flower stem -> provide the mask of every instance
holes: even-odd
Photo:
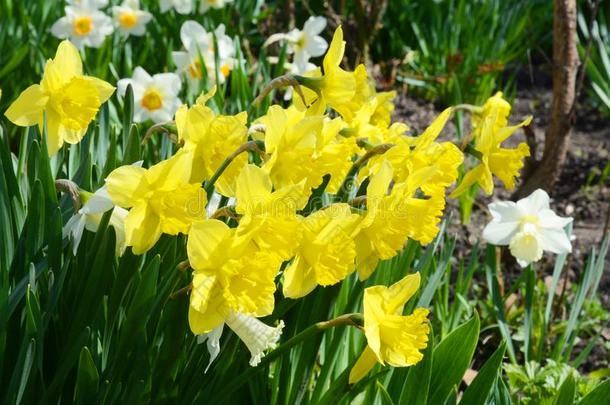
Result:
[[[373,157],[377,155],[381,155],[394,146],[395,145],[387,143],[389,144],[382,144],[375,146],[370,149],[361,157],[353,164],[348,173],[337,194],[338,201],[343,202],[347,202],[351,190],[354,185],[355,181],[355,176],[358,172],[362,166],[363,166]]]
[[[214,184],[234,159],[243,152],[250,151],[256,152],[260,154],[264,153],[264,143],[261,141],[250,141],[243,144],[239,147],[226,158],[218,168],[214,174],[209,180],[205,182],[204,189],[206,192],[209,201],[210,198],[214,189]]]

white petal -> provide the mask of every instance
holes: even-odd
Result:
[[[180,30],[180,37],[183,44],[186,49],[190,52],[196,51],[198,47],[202,51],[207,49],[209,42],[209,35],[205,29],[198,22],[191,20],[187,20],[189,21],[184,22]]]
[[[123,78],[125,79],[121,79],[117,82],[117,86],[118,92],[121,96],[125,96],[126,90],[129,84],[132,84],[132,88],[133,87],[132,80],[133,79],[127,78]]]
[[[550,200],[548,195],[545,191],[541,189],[536,189],[533,193],[517,202],[517,206],[521,208],[524,214],[529,215],[537,215],[537,213],[543,209],[548,209]]]
[[[180,92],[181,86],[181,82],[180,78],[177,74],[173,73],[161,73],[154,75],[153,79],[155,86],[162,92],[164,96],[169,97],[176,96]]]
[[[206,373],[214,360],[216,359],[220,352],[220,340],[224,327],[224,323],[221,323],[220,325],[211,331],[209,333],[197,336],[197,342],[200,344],[207,340],[207,347],[209,354],[210,358],[207,366],[203,373]]]
[[[558,254],[569,253],[573,250],[569,239],[567,235],[563,229],[540,229],[540,238],[542,247],[545,251],[549,251]]]
[[[542,209],[538,215],[539,219],[541,228],[556,229],[562,229],[574,220],[570,217],[560,217],[553,212],[552,210],[548,209]]]
[[[325,28],[327,23],[326,18],[320,16],[314,17],[315,16],[310,16],[304,25],[303,30],[310,35],[315,36],[321,33]]]
[[[323,55],[326,51],[328,47],[328,44],[326,40],[319,36],[314,37],[307,43],[306,50],[312,57],[317,57]]]
[[[482,236],[489,243],[499,246],[504,246],[509,244],[512,238],[518,230],[519,226],[519,222],[500,222],[492,221],[484,228]]]
[[[51,28],[51,33],[56,37],[61,39],[69,37],[72,31],[72,25],[67,17],[62,17],[54,23]]]
[[[498,201],[488,205],[488,208],[494,220],[502,222],[509,222],[518,221],[521,219],[522,215],[520,210],[514,202],[510,201]]]
[[[518,260],[520,265],[524,267],[529,263],[538,261],[542,256],[543,251],[541,238],[539,234],[528,232],[519,232],[514,236],[510,242],[509,247],[511,254]]]

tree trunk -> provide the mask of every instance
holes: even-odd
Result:
[[[553,88],[550,124],[546,132],[542,159],[533,165],[533,169],[513,196],[515,199],[525,197],[539,187],[550,192],[558,178],[567,154],[572,124],[572,113],[574,104],[576,100],[576,79],[579,62],[579,58],[577,46],[577,11],[576,0],[554,0],[553,33],[553,66],[552,70]]]

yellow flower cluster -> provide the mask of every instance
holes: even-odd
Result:
[[[299,299],[320,286],[337,284],[355,272],[362,281],[372,275],[379,261],[395,257],[409,238],[426,245],[436,237],[449,189],[456,182],[464,160],[464,151],[450,141],[438,139],[454,109],[445,109],[420,136],[410,136],[407,124],[392,121],[394,92],[377,93],[363,64],[352,71],[341,69],[345,46],[342,30],[337,28],[321,69],[291,79],[304,87],[294,92],[292,106],[272,105],[263,117],[248,118],[246,111],[235,115],[220,115],[207,105],[215,90],[198,98],[193,106],[182,106],[175,115],[179,149],[174,156],[147,169],[135,165],[118,167],[106,179],[108,195],[115,205],[130,209],[125,219],[125,241],[135,254],[143,254],[154,246],[162,234],[188,234],[187,253],[193,271],[188,322],[194,334],[208,333],[237,318],[267,316],[273,312],[276,291],[280,283],[284,297]],[[5,114],[18,126],[42,125],[45,113],[48,127],[46,134],[50,154],[54,154],[64,142],[79,142],[101,105],[114,89],[103,81],[83,75],[80,58],[73,44],[63,41],[54,60],[48,61],[42,82],[25,90]],[[364,300],[364,330],[369,344],[349,379],[355,383],[377,362],[407,367],[420,360],[428,338],[427,309],[417,309],[412,315],[402,316],[403,305],[419,288],[419,275],[415,274],[390,287],[377,286],[366,290]],[[500,146],[518,127],[529,124],[529,119],[514,127],[507,126],[510,107],[499,92],[478,109],[473,121],[472,143],[463,149],[477,158],[479,163],[466,174],[452,195],[459,195],[476,182],[489,194],[493,189],[492,173],[501,179],[507,187],[512,187],[529,149],[523,143],[513,150]]]

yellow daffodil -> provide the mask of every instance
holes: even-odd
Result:
[[[507,126],[510,106],[502,97],[502,93],[497,93],[494,97],[490,98],[482,108],[481,116],[475,122],[475,128],[473,132],[475,150],[479,155],[480,163],[464,175],[460,185],[452,192],[451,197],[457,197],[477,182],[488,196],[492,194],[494,187],[492,175],[496,175],[510,191],[515,185],[515,180],[524,164],[523,159],[531,154],[527,144],[522,142],[514,149],[504,148],[500,145],[519,128],[528,125],[533,118],[529,117],[519,124],[514,126]]]
[[[327,191],[332,192],[340,185],[352,164],[352,157],[357,149],[354,137],[346,138],[338,135],[345,124],[339,117],[332,120],[320,115],[306,115],[293,106],[285,109],[275,105],[270,107],[268,113],[257,122],[265,126],[265,132],[264,139],[266,152],[271,156],[262,167],[269,173],[274,186],[278,188],[299,183],[304,180],[303,197],[308,198],[312,191],[322,183],[323,177],[327,174],[331,176],[331,181]]]
[[[194,269],[189,312],[189,323],[192,331],[197,334],[207,333],[223,323],[234,312],[259,317],[271,314],[274,306],[275,278],[281,262],[272,252],[259,249],[254,243],[238,243],[235,228],[230,228],[220,220],[210,219],[193,223],[189,233],[187,249],[190,264]]]
[[[294,256],[294,252],[300,240],[300,221],[295,212],[303,208],[307,202],[307,198],[303,196],[304,182],[279,188],[273,192],[272,182],[267,172],[254,165],[247,165],[241,171],[236,180],[236,212],[242,216],[236,231],[237,245],[245,245],[252,243],[259,249],[266,252],[270,252],[281,260],[287,260]]]
[[[333,204],[306,217],[302,220],[303,236],[294,259],[284,272],[283,294],[291,298],[298,298],[307,295],[318,285],[326,286],[338,283],[353,272],[356,253],[354,237],[358,230],[360,216],[351,212],[350,207],[346,204]]]
[[[54,58],[47,61],[41,83],[32,85],[22,92],[5,113],[6,117],[15,124],[21,126],[27,126],[38,125],[42,133],[46,112],[47,130],[47,142],[49,155],[54,156],[64,143],[76,144],[83,138],[90,123],[94,118],[101,105],[113,94],[114,87],[102,80],[92,77],[83,75],[82,63],[77,49],[68,40],[60,43]]]
[[[343,32],[341,27],[337,27],[328,50],[323,60],[323,76],[319,69],[311,72],[310,77],[304,77],[300,78],[305,87],[303,91],[307,102],[310,103],[308,113],[315,115],[323,114],[327,106],[332,108],[341,113],[346,103],[350,102],[354,96],[356,91],[356,80],[354,72],[347,72],[340,67],[345,51],[345,41],[343,41]],[[301,109],[305,107],[297,95],[293,95],[294,104]]]
[[[430,176],[435,174],[435,168],[425,168],[411,174],[405,182],[392,185],[393,171],[391,163],[386,160],[382,164],[378,172],[371,177],[367,190],[366,203],[367,211],[360,225],[361,229],[356,239],[357,254],[356,263],[360,279],[364,280],[370,276],[380,259],[388,259],[396,255],[406,242],[407,238],[411,238],[425,244],[431,242],[438,232],[438,226],[445,204],[444,196],[435,195],[428,198],[417,198],[417,192]]]
[[[201,182],[212,177],[228,156],[247,141],[247,113],[243,112],[233,116],[217,115],[205,104],[215,93],[215,87],[210,93],[200,96],[190,109],[185,106],[181,107],[176,114],[176,121],[179,139],[184,143],[184,149],[190,152],[192,159],[191,182]],[[235,158],[215,183],[215,187],[220,194],[227,196],[235,196],[235,180],[241,169],[247,164],[248,158],[247,154],[242,153]]]
[[[141,254],[152,248],[163,233],[174,235],[181,233],[186,234],[193,222],[204,218],[207,201],[200,183],[189,183],[191,158],[185,153],[178,153],[173,157],[146,169],[136,166],[122,166],[114,170],[106,179],[108,193],[114,204],[126,208],[131,208],[125,220],[126,244],[132,247],[134,254]]]
[[[376,363],[387,364],[394,367],[406,367],[418,363],[423,357],[421,350],[425,349],[428,342],[429,326],[427,322],[428,310],[424,308],[418,308],[410,315],[403,315],[404,304],[415,294],[420,284],[420,276],[418,272],[407,276],[390,287],[382,286],[367,287],[364,292],[363,304],[364,308],[364,330],[367,340],[367,346],[362,354],[350,372],[349,379],[350,385],[360,381],[372,368]]]

